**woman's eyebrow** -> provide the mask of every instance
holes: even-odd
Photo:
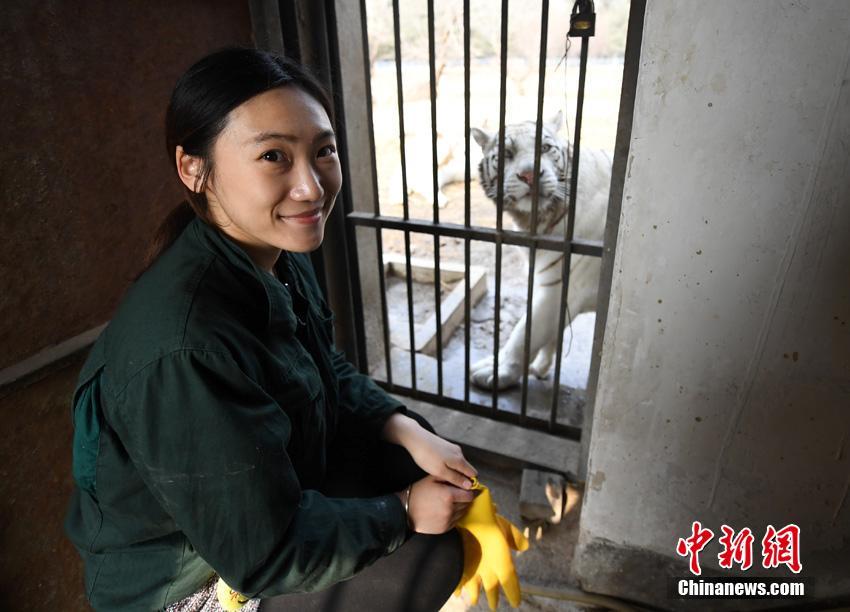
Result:
[[[257,134],[245,144],[259,144],[271,140],[278,139],[296,143],[299,139],[296,135],[274,132],[264,131]],[[314,136],[313,142],[317,142],[331,137],[335,137],[335,132],[329,128],[321,131]]]

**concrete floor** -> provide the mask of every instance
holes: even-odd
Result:
[[[568,512],[559,525],[546,525],[539,529],[533,526],[529,527],[521,521],[519,514],[519,502],[521,470],[507,465],[499,465],[471,454],[469,459],[479,471],[481,481],[488,486],[501,514],[527,533],[530,543],[528,550],[515,556],[515,564],[521,584],[544,586],[555,589],[562,587],[579,587],[570,577],[570,568],[578,534],[579,517],[581,502],[580,493],[571,488],[568,498]],[[572,612],[599,609],[562,601],[534,596],[524,595],[519,610],[555,612]],[[452,597],[440,612],[489,611],[486,599],[482,591],[477,605],[471,606],[460,597]],[[501,591],[498,610],[512,610]]]

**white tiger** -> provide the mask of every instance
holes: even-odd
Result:
[[[554,361],[561,294],[563,253],[539,249],[536,253],[532,310],[532,326],[529,353],[533,360],[529,367],[529,372],[543,379]],[[559,113],[545,123],[542,130],[537,233],[566,235],[567,223],[569,177],[571,170],[567,165],[571,146],[558,135],[563,116]],[[529,121],[505,126],[504,209],[517,231],[531,231],[531,196],[534,160],[535,121]],[[611,155],[605,151],[582,149],[580,155],[577,207],[574,237],[602,241],[611,175]],[[568,307],[570,316],[595,309],[601,259],[594,257],[573,255],[571,259]],[[526,319],[524,314],[511,332],[506,344],[499,352],[498,388],[503,389],[519,383],[522,377]],[[474,127],[471,133],[484,152],[479,167],[480,182],[487,196],[495,201],[497,195],[498,135]],[[492,355],[472,365],[470,381],[483,388],[492,389],[494,380],[494,364]]]

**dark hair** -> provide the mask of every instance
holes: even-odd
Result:
[[[215,140],[226,126],[228,114],[242,103],[259,94],[278,87],[289,86],[299,87],[321,104],[333,123],[333,109],[328,93],[315,77],[303,66],[283,56],[251,48],[228,47],[207,55],[189,68],[176,82],[167,110],[165,123],[166,139],[166,150],[170,164],[175,168],[175,151],[179,144],[187,154],[201,158],[202,171],[195,184],[196,192],[184,187],[187,197],[171,211],[161,223],[150,246],[143,271],[147,269],[176,239],[194,217],[198,216],[206,222],[212,224],[204,188],[213,170],[212,150]]]

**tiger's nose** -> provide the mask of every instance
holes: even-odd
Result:
[[[532,185],[533,179],[533,170],[529,169],[519,173],[516,175],[518,179],[530,186]],[[541,170],[540,175],[542,176],[543,172]]]

